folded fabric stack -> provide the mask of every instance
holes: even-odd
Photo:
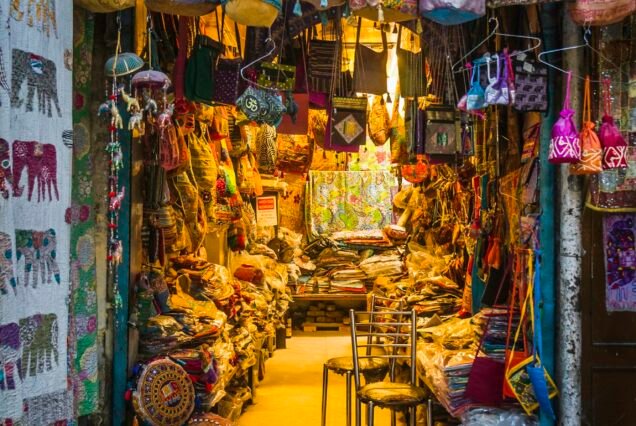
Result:
[[[474,323],[478,328],[477,338],[481,339],[483,335],[483,354],[493,359],[501,361],[505,360],[506,351],[508,336],[508,330],[509,312],[508,307],[502,308],[493,307],[495,308],[485,308],[472,318]],[[517,309],[513,314],[511,329],[512,334],[518,327],[520,316]],[[514,349],[518,350],[523,350],[523,342],[521,338]],[[511,346],[514,335],[510,337],[510,344]]]
[[[398,254],[387,254],[385,255],[378,255],[372,256],[360,262],[359,266],[364,272],[368,278],[375,278],[383,276],[388,277],[401,276],[404,272],[404,268],[402,260]]]
[[[384,233],[381,229],[373,229],[375,230],[353,231],[342,231],[336,232],[331,235],[331,238],[344,246],[350,248],[364,249],[365,248],[389,248],[393,246],[392,242]]]
[[[442,315],[452,315],[456,313],[461,309],[462,295],[462,290],[454,281],[442,276],[435,277],[420,277],[408,291],[405,297],[408,306],[413,308],[419,316],[431,316],[435,314]]]
[[[211,349],[208,347],[197,349],[186,349],[171,353],[169,357],[183,368],[187,373],[193,383],[196,395],[200,401],[204,401],[210,398],[214,386],[218,379],[218,370]]]

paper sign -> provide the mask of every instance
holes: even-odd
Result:
[[[256,212],[257,224],[260,226],[278,226],[278,219],[277,200],[275,196],[263,196],[261,197],[257,197],[256,202]]]

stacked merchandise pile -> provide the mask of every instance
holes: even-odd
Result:
[[[348,318],[347,312],[332,303],[321,303],[323,302],[317,304],[308,306],[307,310],[299,314],[301,314],[296,320],[304,324],[308,323],[313,324],[344,324]]]

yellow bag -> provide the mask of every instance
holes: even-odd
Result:
[[[584,92],[583,121],[582,129],[579,137],[581,144],[581,160],[577,163],[570,165],[570,173],[575,175],[594,174],[602,172],[602,162],[603,150],[599,139],[594,129],[595,124],[591,119],[590,82],[589,75],[585,80]]]
[[[94,13],[106,13],[113,12],[133,7],[135,6],[135,0],[74,0],[74,4],[87,10]]]
[[[217,7],[218,2],[210,0],[145,0],[146,6],[150,11],[185,16],[201,16],[212,12]]]
[[[388,141],[391,134],[391,121],[384,100],[382,96],[375,96],[373,102],[370,113],[369,112],[368,125],[369,135],[371,139],[376,146],[382,146]]]
[[[281,7],[279,2],[275,0],[230,0],[225,5],[225,14],[229,17],[236,23],[253,27],[271,27],[277,17]]]

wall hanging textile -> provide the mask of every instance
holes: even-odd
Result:
[[[580,137],[581,145],[581,161],[570,166],[570,174],[594,174],[602,171],[602,162],[603,152],[600,141],[594,130],[595,125],[591,118],[590,81],[589,75],[585,80],[584,88],[583,121]]]
[[[73,3],[94,13],[108,13],[126,9],[130,8],[135,6],[135,0],[74,0]]]
[[[353,86],[355,92],[381,95],[387,92],[387,80],[386,67],[388,51],[386,33],[381,30],[382,50],[379,52],[360,43],[360,37],[362,22],[362,18],[359,18],[356,36],[355,55],[354,63]]]
[[[424,70],[424,50],[420,48],[419,52],[415,52],[402,48],[403,25],[400,25],[398,30],[396,52],[398,63],[399,87],[399,93],[401,97],[411,97],[409,98],[424,96],[426,93],[426,78]],[[405,32],[409,34],[412,39],[414,37],[414,33],[408,30]],[[420,46],[422,46],[422,40],[420,37]]]
[[[627,154],[628,146],[616,124],[611,114],[611,105],[610,80],[606,77],[603,81],[603,91],[604,113],[598,135],[603,147],[603,169],[618,169],[627,167]]]
[[[419,13],[426,18],[443,25],[455,25],[460,24],[477,19],[485,15],[485,0],[419,0]]]
[[[417,18],[417,0],[386,0],[382,1],[374,0],[349,0],[349,7],[354,14],[370,20],[382,22],[400,22],[413,20]]]
[[[636,3],[631,0],[578,0],[568,3],[568,11],[573,21],[579,25],[607,25],[619,22],[623,19],[636,11]]]
[[[239,24],[254,27],[271,27],[281,10],[281,0],[230,0],[224,3],[225,12],[233,21]]]
[[[367,108],[368,100],[366,96],[346,98],[333,96],[332,100],[332,104],[329,110],[329,122],[330,136],[329,143],[325,142],[325,147],[336,150],[343,150],[347,152],[357,152],[360,146],[364,145],[366,141],[367,121]]]
[[[335,171],[309,171],[309,178],[306,205],[306,222],[308,235],[313,239],[321,235],[342,231],[369,230],[381,229],[386,225],[390,224],[392,215],[391,190],[398,185],[395,178],[389,171],[342,172]]]
[[[76,271],[84,266],[90,276],[93,239],[89,233],[72,240],[72,224],[91,215],[94,204],[74,205],[72,194],[74,178],[81,179],[83,191],[90,197],[93,188],[89,169],[73,169],[74,154],[91,163],[98,158],[102,162],[98,172],[105,174],[108,166],[103,156],[92,157],[88,151],[93,143],[104,153],[108,141],[93,135],[84,125],[73,123],[73,107],[80,98],[90,106],[90,101],[73,91],[73,52],[75,43],[82,43],[80,30],[74,39],[73,1],[1,1],[0,9],[0,158],[2,181],[0,185],[0,407],[0,422],[17,425],[68,424],[75,422],[75,402],[86,403],[81,410],[94,408],[95,388],[98,372],[96,346],[73,341],[75,332],[80,338],[91,340],[91,330],[77,331],[95,323],[90,282],[79,282]],[[71,284],[86,286],[86,309],[70,309],[69,302],[78,296]],[[85,64],[76,64],[75,77],[91,82],[90,61]],[[85,377],[88,385],[85,391],[79,388],[76,401],[72,384],[83,386]],[[82,254],[71,259],[71,250]],[[120,7],[122,3],[110,2],[105,4]],[[86,358],[76,362],[80,352]],[[118,310],[113,298],[113,310]],[[79,315],[71,319],[70,313]]]
[[[549,156],[549,161],[554,164],[569,163],[575,163],[581,160],[581,146],[578,132],[572,118],[575,112],[571,109],[570,96],[570,86],[572,73],[568,71],[567,80],[566,93],[563,106],[559,118],[553,126],[550,143]]]
[[[524,53],[516,55],[512,58],[514,70],[514,85],[516,90],[513,105],[516,110],[524,112],[531,111],[547,111],[548,105],[547,82],[547,68],[544,64],[532,59]]]
[[[606,308],[609,312],[624,311],[636,312],[636,259],[634,255],[636,251],[636,214],[609,214],[603,216],[603,243],[605,259]]]
[[[219,3],[218,1],[206,0],[145,0],[146,6],[150,11],[183,16],[198,16],[205,15],[214,11]]]

